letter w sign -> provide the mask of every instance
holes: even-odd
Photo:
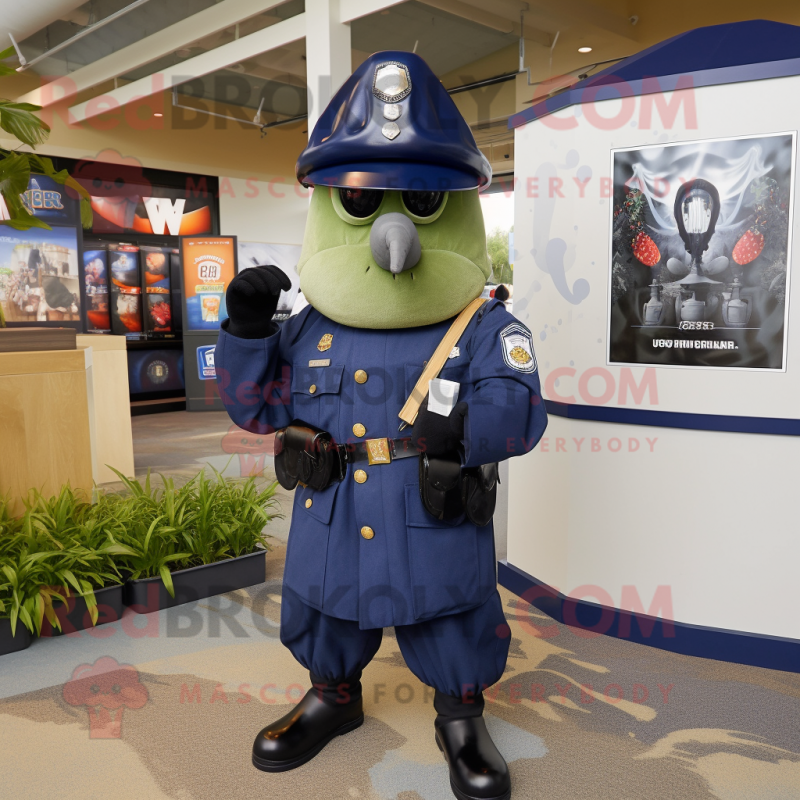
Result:
[[[148,197],[143,200],[151,225],[154,234],[165,235],[165,227],[170,235],[175,236],[179,235],[182,216],[186,200],[177,198],[174,202],[167,198],[158,198]]]

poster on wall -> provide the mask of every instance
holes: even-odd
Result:
[[[170,262],[171,248],[152,247],[142,246],[140,250],[141,271],[143,280],[142,286],[144,293],[144,323],[145,331],[150,334],[163,335],[172,333],[172,308],[170,288]]]
[[[785,371],[795,152],[795,132],[791,132],[612,150],[613,190],[611,240],[609,338],[609,364],[774,370]]]
[[[237,250],[236,237],[181,237],[181,252],[184,302],[185,306],[185,330],[193,332],[207,332],[218,331],[221,320],[227,317],[225,305],[225,293],[237,270],[236,262]]]
[[[296,268],[302,248],[298,245],[260,243],[256,242],[240,242],[238,244],[238,267],[240,271],[246,268],[259,265],[276,265],[291,279],[292,285],[288,291],[282,291],[280,295],[276,313],[274,318],[279,320],[287,318],[291,313],[296,302],[300,291],[300,283]]]
[[[108,285],[108,252],[103,244],[87,244],[83,252],[83,268],[85,291],[86,315],[86,331],[92,333],[107,333],[111,331]]]
[[[109,270],[111,278],[111,296],[110,309],[111,327],[113,333],[139,339],[143,331],[142,308],[142,298],[138,257],[139,247],[134,245],[117,244],[109,246]]]
[[[23,232],[5,228],[8,232],[0,235],[0,301],[7,322],[35,324],[77,322],[81,321],[78,233],[77,229],[54,227],[50,230],[35,228]]]

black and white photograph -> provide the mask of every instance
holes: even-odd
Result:
[[[613,188],[610,279],[609,364],[785,370],[786,341],[795,133],[774,134],[612,150]]]

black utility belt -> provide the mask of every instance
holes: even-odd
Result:
[[[337,444],[329,433],[296,420],[276,433],[275,446],[275,468],[278,481],[286,490],[293,490],[298,484],[320,492],[345,478],[348,464],[367,462],[371,465],[389,464],[395,460],[419,456],[419,474],[421,499],[426,511],[441,521],[453,520],[465,515],[476,525],[484,526],[492,519],[496,502],[496,488],[499,481],[497,463],[462,469],[459,459],[432,458],[413,447],[411,438],[393,439],[385,438],[371,439],[353,443]]]

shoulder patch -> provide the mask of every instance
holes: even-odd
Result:
[[[504,360],[507,366],[516,371],[527,373],[534,373],[537,369],[537,364],[533,346],[531,333],[526,326],[519,322],[514,322],[502,330],[500,334]]]

